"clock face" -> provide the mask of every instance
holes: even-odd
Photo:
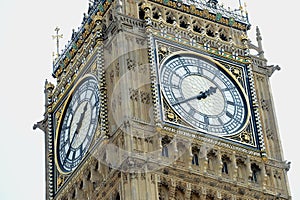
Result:
[[[224,67],[202,56],[190,53],[182,53],[167,58],[161,65],[160,74],[160,82],[163,95],[169,105],[176,114],[182,119],[201,132],[210,133],[218,135],[232,135],[244,128],[248,117],[248,104],[240,84],[230,75]]]
[[[68,98],[66,106],[63,112],[62,120],[58,129],[56,151],[57,160],[60,170],[65,173],[71,172],[73,170],[77,167],[86,154],[91,143],[97,126],[98,117],[100,105],[99,98],[99,90],[97,81],[91,78],[86,78],[78,84],[75,89]]]

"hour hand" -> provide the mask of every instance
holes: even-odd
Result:
[[[84,109],[82,114],[81,112],[80,118],[77,124],[77,129],[76,127],[77,132],[78,132],[82,125],[83,120],[86,112],[87,111],[87,107],[88,103],[86,103]]]
[[[72,146],[73,142],[79,133],[80,128],[81,129],[83,122],[83,120],[85,116],[86,110],[87,112],[87,107],[88,103],[86,103],[84,107],[83,111],[80,115],[79,121],[77,122],[77,126],[75,131],[71,140],[71,143],[70,143]]]
[[[179,101],[173,104],[172,105],[172,106],[187,102],[191,100],[195,99],[199,100],[204,99],[213,94],[216,93],[217,89],[217,87],[212,87],[212,85],[209,89],[203,92],[201,91],[199,94],[189,98]]]

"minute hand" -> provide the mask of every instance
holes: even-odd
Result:
[[[194,99],[198,99],[199,100],[204,99],[211,95],[211,94],[216,93],[217,88],[215,87],[210,87],[209,89],[204,92],[201,91],[198,95],[191,97],[175,103],[173,104],[172,105],[172,106],[187,102]]]

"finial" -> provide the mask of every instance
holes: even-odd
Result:
[[[74,39],[76,34],[75,29],[72,29],[72,37],[71,35],[72,41]]]
[[[242,5],[241,0],[239,0],[239,8],[242,12],[243,9]]]
[[[56,39],[57,51],[57,58],[59,55],[59,39],[63,38],[63,34],[59,34],[60,28],[58,27],[56,27],[54,31],[56,31],[56,35],[52,35],[52,38],[55,39]]]
[[[46,79],[45,84],[45,89],[47,93],[52,93],[53,89],[55,88],[54,84],[53,84]]]
[[[260,30],[258,26],[256,28],[256,38],[258,45],[258,51],[259,57],[264,58],[264,53],[262,45],[262,38]]]
[[[262,40],[260,30],[258,26],[256,28],[256,32],[257,40]]]

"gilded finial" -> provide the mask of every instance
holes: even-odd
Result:
[[[241,0],[239,0],[239,8],[242,12],[243,10],[243,9],[242,5]]]
[[[59,41],[62,37],[63,39],[63,34],[59,34],[60,29],[61,28],[57,27],[53,30],[56,32],[56,35],[52,35],[52,38],[57,40],[56,41],[57,55],[56,55],[58,58],[59,54]]]
[[[51,93],[55,86],[53,86],[55,85],[50,82],[49,83],[47,79],[45,82],[45,86],[46,92],[47,90],[50,94]]]

